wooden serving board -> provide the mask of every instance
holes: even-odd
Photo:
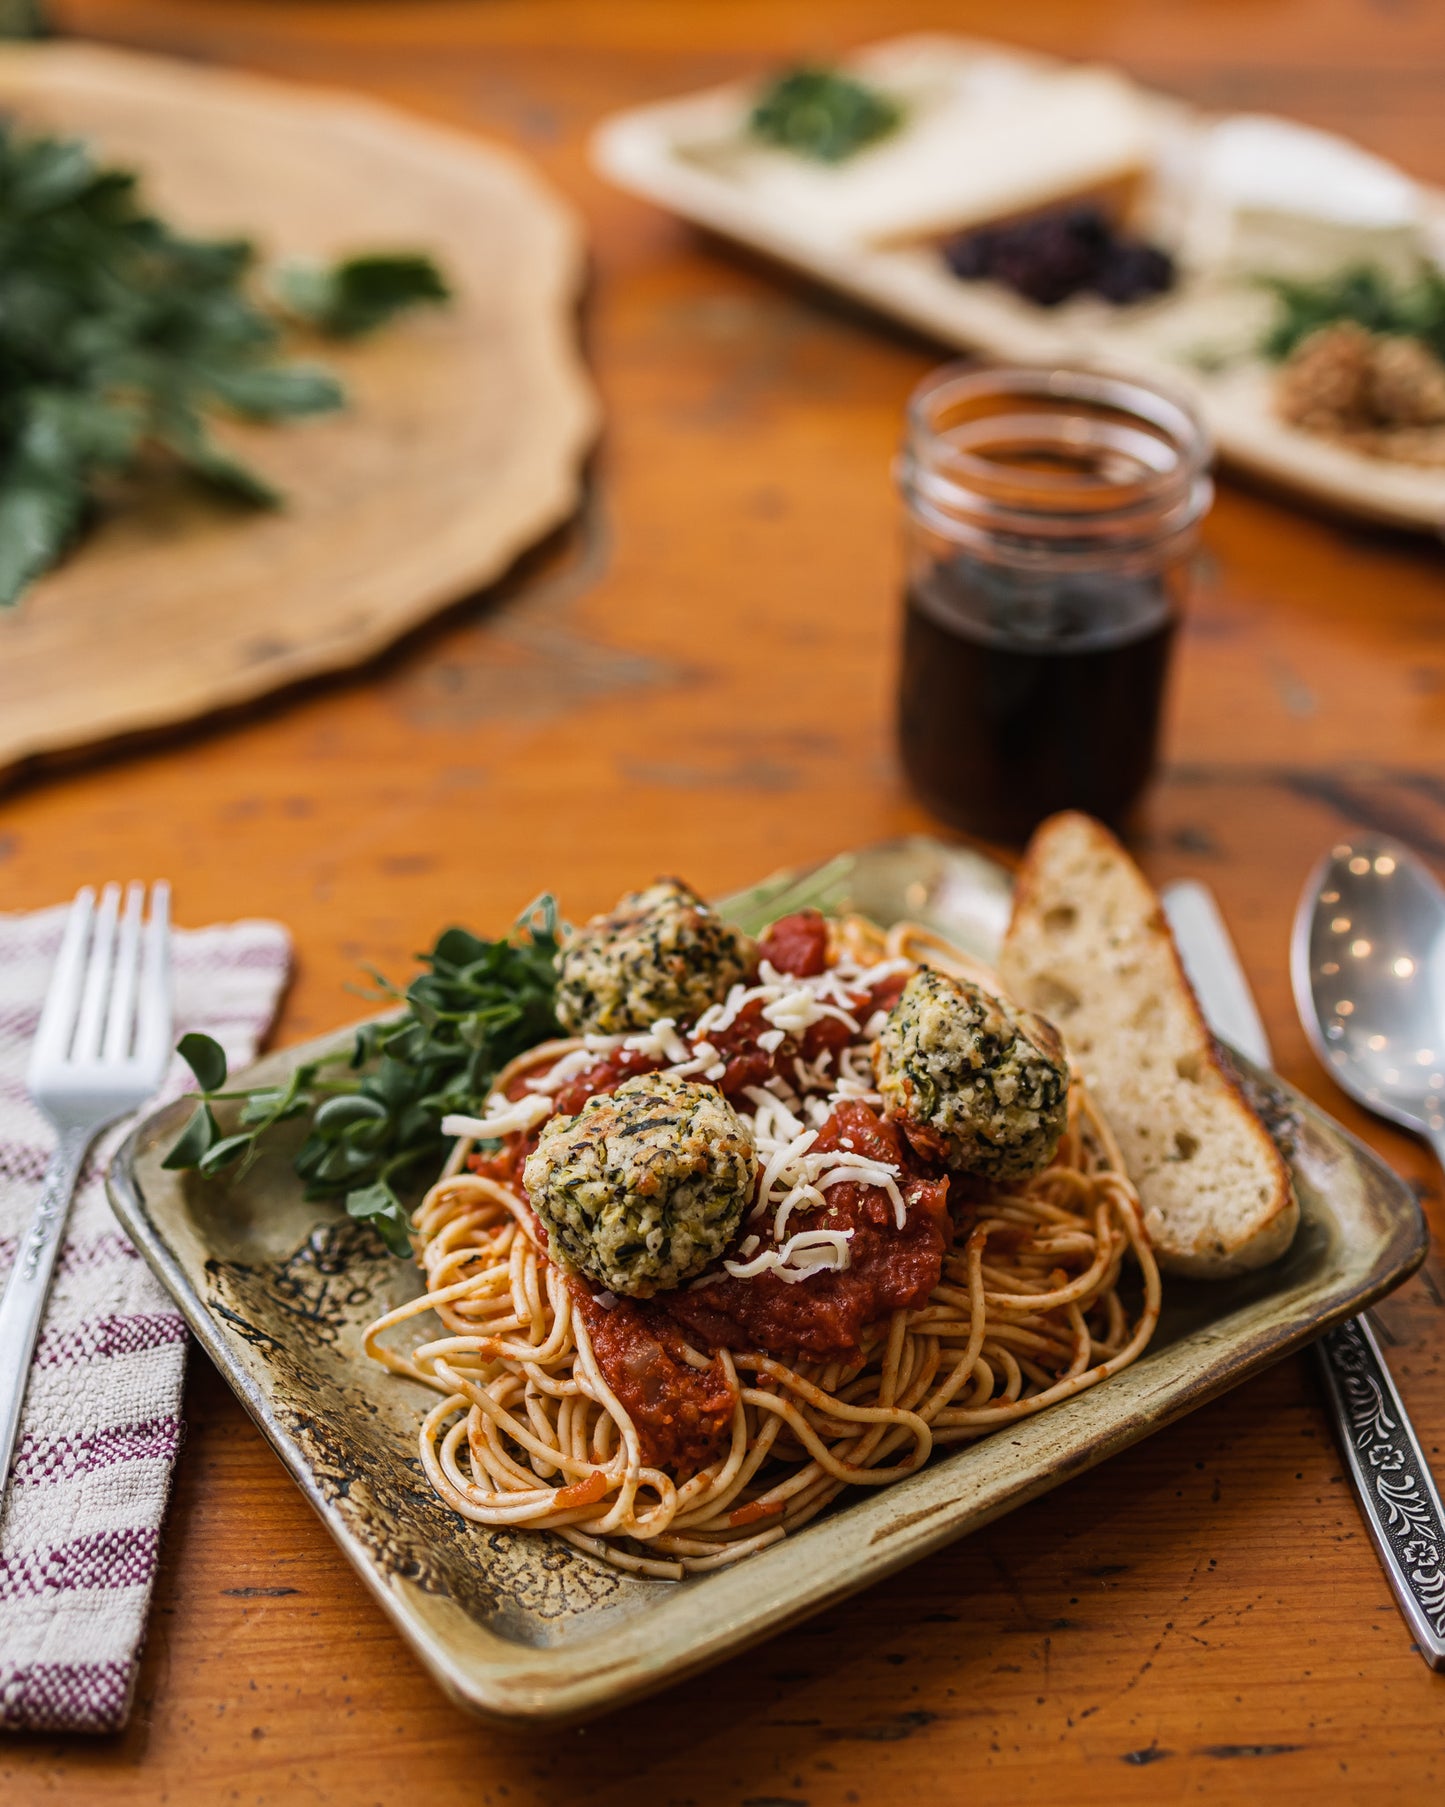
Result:
[[[138,168],[156,208],[191,233],[251,236],[266,258],[329,258],[356,249],[419,248],[437,258],[456,294],[449,307],[416,313],[362,343],[301,345],[345,380],[351,405],[336,414],[278,426],[226,425],[216,433],[286,494],[286,507],[271,513],[236,508],[177,480],[105,519],[0,622],[0,776],[39,756],[200,716],[305,677],[365,661],[433,612],[490,581],[573,509],[599,410],[576,344],[574,313],[582,272],[581,228],[570,211],[517,155],[359,99],[83,44],[0,48],[0,106],[23,124],[85,136],[103,158]]]

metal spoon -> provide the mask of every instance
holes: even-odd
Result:
[[[1334,847],[1318,865],[1300,900],[1292,941],[1292,980],[1300,1016],[1316,1053],[1338,1084],[1361,1104],[1425,1138],[1445,1167],[1445,890],[1410,850],[1383,838],[1362,836]]]
[[[1299,1015],[1316,1053],[1340,1086],[1361,1104],[1424,1137],[1445,1166],[1445,892],[1419,860],[1402,846],[1378,837],[1360,837],[1333,847],[1310,876],[1296,913],[1291,950],[1292,979]],[[1344,1455],[1370,1535],[1423,1659],[1433,1668],[1445,1670],[1445,1511],[1420,1442],[1366,1317],[1337,1324],[1317,1345]]]

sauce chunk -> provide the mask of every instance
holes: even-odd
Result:
[[[619,1298],[609,1309],[598,1302],[583,1281],[574,1278],[568,1283],[604,1378],[638,1429],[644,1462],[682,1478],[725,1454],[734,1408],[734,1394],[722,1364],[716,1357],[705,1369],[694,1368],[681,1356],[678,1328],[646,1303]]]

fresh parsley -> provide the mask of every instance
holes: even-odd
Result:
[[[51,29],[44,0],[0,0],[0,38],[38,38],[50,35]]]
[[[829,68],[803,66],[784,73],[760,96],[749,118],[752,135],[820,162],[840,163],[868,145],[894,132],[903,120],[903,109],[893,98]]]
[[[187,1034],[177,1046],[198,1081],[201,1101],[162,1165],[214,1175],[233,1166],[244,1172],[272,1129],[304,1117],[310,1126],[292,1162],[310,1200],[342,1198],[350,1215],[372,1222],[390,1250],[399,1257],[411,1254],[405,1190],[439,1167],[448,1145],[438,1126],[445,1114],[482,1112],[494,1076],[512,1058],[559,1031],[553,1008],[558,925],[554,900],[545,895],[526,911],[509,938],[487,941],[457,926],[444,930],[403,995],[373,972],[382,994],[402,1004],[400,1015],[360,1026],[350,1047],[295,1067],[285,1085],[228,1092],[226,1056],[218,1043],[203,1034]],[[224,1129],[214,1106],[239,1105],[230,1115],[236,1127]]]
[[[377,254],[356,255],[328,266],[297,262],[281,265],[272,275],[271,288],[281,306],[298,321],[336,338],[352,338],[371,332],[400,312],[418,305],[443,303],[451,294],[439,271],[429,258],[417,254]]]
[[[23,136],[0,120],[0,606],[15,603],[27,585],[59,559],[80,532],[99,497],[120,478],[143,474],[158,449],[211,487],[248,506],[273,506],[281,499],[265,480],[221,451],[210,435],[207,419],[219,411],[255,420],[279,420],[341,407],[346,394],[334,374],[314,364],[282,361],[280,320],[252,298],[258,261],[254,246],[242,239],[200,240],[183,237],[147,208],[134,173],[99,165],[79,140]],[[311,278],[330,298],[306,315],[321,330],[351,336],[379,324],[402,306],[445,299],[446,285],[428,259],[410,254],[352,258]]]
[[[1445,274],[1432,264],[1422,264],[1414,279],[1398,282],[1377,267],[1362,264],[1347,268],[1317,281],[1267,277],[1260,280],[1276,296],[1278,314],[1263,343],[1264,354],[1273,359],[1284,359],[1308,336],[1322,327],[1352,321],[1373,333],[1416,337],[1439,357],[1445,357]]]

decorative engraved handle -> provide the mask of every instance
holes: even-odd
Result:
[[[52,1272],[62,1239],[69,1206],[84,1155],[96,1132],[94,1126],[66,1128],[49,1164],[41,1195],[20,1245],[0,1302],[0,1508],[19,1430],[20,1416]]]
[[[1346,1321],[1325,1334],[1316,1345],[1325,1381],[1335,1406],[1340,1440],[1368,1529],[1400,1607],[1430,1668],[1445,1669],[1445,1508],[1370,1326],[1362,1317]]]

